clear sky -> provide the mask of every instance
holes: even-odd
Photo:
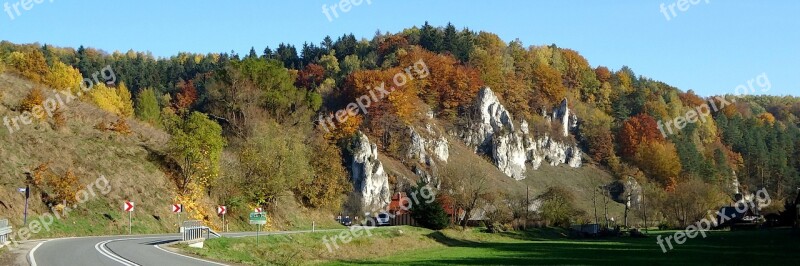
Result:
[[[459,28],[494,32],[507,41],[519,38],[525,45],[545,45],[552,44],[576,50],[586,57],[593,66],[603,65],[615,70],[626,64],[638,74],[666,82],[684,90],[692,89],[703,95],[734,93],[734,88],[765,73],[773,87],[767,94],[800,96],[800,0],[761,1],[749,0],[688,0],[682,11],[678,0],[550,1],[526,1],[362,0],[361,4],[343,12],[338,1],[275,1],[147,0],[129,1],[69,0],[43,0],[26,10],[19,4],[19,16],[13,8],[15,3],[29,0],[0,0],[0,4],[9,4],[13,19],[4,9],[0,16],[0,39],[21,43],[37,42],[63,46],[89,46],[109,51],[150,51],[157,56],[169,56],[181,51],[202,53],[235,51],[244,55],[253,45],[259,53],[267,46],[274,47],[282,41],[300,46],[305,41],[319,43],[326,34],[334,37],[351,32],[358,37],[371,38],[377,30],[393,32],[429,21],[432,25],[441,26],[451,21]],[[338,18],[329,10],[336,3]],[[327,6],[331,20],[321,11]],[[666,15],[659,9],[664,4]]]

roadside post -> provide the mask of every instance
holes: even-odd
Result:
[[[178,225],[182,224],[181,217],[181,213],[183,212],[183,208],[182,204],[178,203],[179,204],[173,204],[172,207],[172,212],[177,214],[177,218],[179,222]]]
[[[267,221],[266,212],[263,212],[261,208],[256,208],[255,207],[254,212],[250,213],[249,218],[249,223],[257,226],[256,242],[257,246],[259,242],[259,238],[260,230],[261,226],[266,224]]]
[[[30,190],[29,185],[25,185],[27,186],[24,188],[18,188],[18,191],[25,194],[25,198],[24,215],[24,220],[23,224],[27,226],[27,222],[28,204],[30,194]]]
[[[223,232],[227,232],[227,227],[225,221],[225,215],[227,211],[227,207],[223,205],[217,207],[217,213],[222,216],[222,228]]]
[[[133,234],[132,233],[132,213],[134,210],[134,202],[133,202],[126,200],[123,205],[123,210],[129,213],[129,235]]]

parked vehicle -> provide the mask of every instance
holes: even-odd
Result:
[[[338,216],[336,220],[341,224],[345,226],[352,226],[352,222],[353,223],[350,217],[349,216],[345,216],[343,219],[341,216]]]
[[[376,217],[376,220],[377,226],[386,226],[390,225],[390,216],[388,213],[382,212]]]

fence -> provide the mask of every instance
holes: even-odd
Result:
[[[405,225],[414,226],[418,226],[417,222],[413,219],[409,213],[404,213],[406,214],[397,215],[393,218],[391,218],[389,222],[391,226]]]
[[[4,246],[8,241],[9,237],[12,232],[12,228],[9,224],[8,220],[7,219],[3,219],[1,220],[0,221],[0,247]]]

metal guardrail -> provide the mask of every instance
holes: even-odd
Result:
[[[220,235],[213,231],[208,227],[203,225],[202,222],[194,220],[184,221],[181,229],[182,237],[182,241],[192,241],[200,239],[207,239],[216,237],[220,237]]]
[[[1,220],[0,221],[0,247],[4,245],[8,242],[10,234],[12,233],[12,228],[9,224],[8,220],[7,219],[3,219]]]

